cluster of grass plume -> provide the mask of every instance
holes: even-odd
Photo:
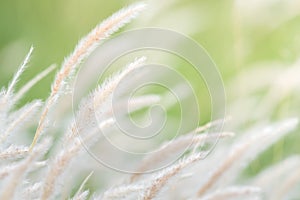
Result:
[[[0,93],[0,199],[72,199],[76,200],[91,199],[200,199],[204,200],[231,199],[289,199],[300,195],[298,188],[300,181],[300,157],[296,155],[291,156],[284,161],[266,169],[256,176],[246,179],[240,179],[244,169],[263,152],[288,134],[297,129],[299,119],[291,118],[256,125],[245,130],[238,128],[233,117],[233,130],[237,133],[227,132],[211,133],[207,131],[210,126],[214,126],[220,122],[211,122],[202,127],[195,127],[194,131],[181,136],[167,143],[161,145],[159,153],[146,157],[136,166],[138,172],[146,171],[158,165],[174,153],[184,150],[189,143],[189,151],[172,164],[152,173],[138,173],[126,175],[121,181],[112,179],[115,184],[105,188],[89,188],[88,180],[96,176],[93,172],[87,173],[79,187],[75,183],[64,181],[65,177],[85,172],[78,166],[75,171],[69,170],[71,163],[79,162],[82,155],[87,154],[83,144],[90,146],[102,138],[97,135],[97,129],[92,125],[96,122],[93,117],[95,112],[102,116],[100,125],[101,129],[109,130],[114,124],[115,120],[110,114],[110,108],[105,104],[111,100],[113,91],[124,76],[141,67],[146,61],[145,57],[137,58],[118,73],[111,76],[86,97],[82,100],[76,113],[68,124],[60,127],[66,127],[59,136],[63,144],[61,148],[53,148],[57,139],[49,126],[54,122],[50,112],[56,112],[56,105],[60,98],[67,93],[66,87],[73,78],[80,65],[91,53],[98,46],[111,35],[134,18],[145,9],[145,5],[140,2],[119,11],[97,26],[85,37],[81,40],[72,53],[66,58],[54,79],[49,97],[45,101],[35,100],[17,109],[15,106],[31,87],[53,70],[56,66],[51,66],[24,85],[18,91],[14,90],[22,73],[27,68],[33,49],[32,47],[7,87],[3,87]],[[155,94],[136,97],[131,103],[132,110],[136,110],[151,106],[154,103],[161,100],[161,96]],[[195,148],[207,141],[221,139],[215,149],[210,153]],[[31,144],[22,139],[25,133],[32,130],[27,128],[35,121],[36,127]],[[274,86],[278,88],[295,74],[287,71],[283,74],[285,79]],[[274,94],[276,90],[271,88],[264,101],[277,100]],[[297,86],[297,79],[289,85],[285,85],[290,90]],[[54,120],[63,123],[69,120],[58,119]],[[293,69],[299,72],[299,66],[295,65]],[[258,120],[255,114],[250,120]],[[270,108],[276,107],[276,101]],[[94,178],[100,180],[102,176]]]

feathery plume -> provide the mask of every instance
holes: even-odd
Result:
[[[100,109],[103,116],[106,112],[110,112],[102,105],[107,101],[110,100],[112,94],[114,90],[122,79],[131,72],[136,69],[142,66],[146,59],[145,56],[137,59],[133,62],[128,65],[120,72],[114,75],[107,79],[99,86],[85,99],[80,103],[79,110],[76,116],[76,118],[72,125],[70,129],[72,130],[67,136],[68,140],[74,137],[74,134],[82,134],[83,130],[89,130],[90,126],[92,126],[95,122],[95,113]]]
[[[0,168],[0,180],[4,180],[4,178],[10,175],[12,171],[13,171],[17,170],[20,164],[18,161],[17,163],[11,164],[5,166]],[[42,161],[38,162],[34,162],[31,166],[29,170],[28,168],[29,172],[33,171],[38,170],[38,169],[46,166],[47,161]]]
[[[84,194],[88,195],[90,193],[87,191],[83,191],[83,189],[85,185],[90,178],[93,174],[95,172],[91,172],[84,180],[80,186],[78,190],[75,195],[74,195],[72,199],[75,200],[79,200],[83,198],[84,197],[86,196]]]
[[[13,98],[14,103],[15,102],[18,102],[34,85],[41,80],[56,68],[56,65],[52,64],[54,65],[51,65],[47,68],[41,72],[28,82],[23,86],[21,88],[19,91],[17,91]]]
[[[269,167],[263,171],[258,174],[251,182],[251,184],[259,187],[263,188],[264,192],[269,196],[274,193],[273,187],[274,188],[279,188],[282,184],[282,180],[284,180],[288,175],[292,171],[300,166],[300,156],[298,155],[291,155],[286,159],[276,164]]]
[[[14,114],[13,121],[11,122],[10,123],[4,132],[0,137],[0,144],[12,133],[14,129],[20,128],[22,123],[29,120],[37,111],[41,106],[42,104],[42,102],[38,100],[35,101],[26,105],[18,111],[17,110],[17,114]]]
[[[126,66],[122,71],[109,78],[101,85],[96,89],[92,96],[93,98],[93,104],[96,109],[99,108],[100,105],[103,104],[104,100],[109,98],[108,97],[112,94],[113,94],[114,90],[118,85],[123,78],[131,72],[139,68],[145,63],[146,59],[146,57],[142,57],[140,58],[136,58],[135,61]]]
[[[146,185],[142,183],[138,183],[140,184],[132,184],[128,185],[120,186],[113,188],[110,189],[104,192],[104,194],[99,196],[100,197],[96,197],[95,200],[106,200],[117,199],[121,199],[129,196],[130,195],[134,193],[138,193],[142,191],[146,188]]]
[[[240,199],[244,197],[255,199],[261,196],[262,191],[261,189],[257,187],[247,186],[237,186],[233,187],[234,186],[218,190],[207,195],[200,199],[203,200],[225,200]]]
[[[289,193],[292,189],[296,188],[296,187],[300,182],[300,165],[298,165],[293,171],[292,173],[288,175],[286,179],[282,181],[281,185],[276,189],[272,195],[272,199],[278,200],[283,199],[285,199]]]
[[[23,62],[17,71],[9,85],[6,92],[6,96],[8,97],[12,95],[14,89],[17,82],[18,82],[19,78],[26,68],[28,63],[29,63],[31,55],[33,51],[33,47],[31,47]]]
[[[56,185],[55,184],[57,180],[63,172],[66,167],[74,156],[80,149],[82,145],[80,140],[79,138],[75,138],[74,140],[74,144],[71,148],[65,149],[60,153],[55,158],[52,163],[48,163],[50,164],[50,168],[46,174],[41,195],[39,199],[44,200],[49,199],[53,194]]]
[[[22,195],[23,199],[37,199],[39,193],[42,187],[42,183],[40,182],[36,182],[38,183],[31,184],[25,188],[24,189],[22,192]]]
[[[54,104],[59,96],[63,91],[65,85],[69,78],[70,79],[77,69],[80,63],[98,46],[100,42],[107,38],[121,27],[130,22],[130,20],[137,16],[137,14],[145,9],[145,4],[136,4],[121,10],[103,22],[94,29],[85,37],[81,40],[73,52],[64,62],[61,69],[56,76],[54,82],[52,86],[51,93],[47,100],[43,111],[32,143],[30,149],[32,149],[43,131],[50,107]]]
[[[142,200],[150,200],[154,199],[154,197],[158,195],[159,191],[167,184],[170,179],[179,173],[184,168],[192,164],[193,163],[202,159],[208,154],[203,152],[201,153],[194,154],[185,159],[182,159],[180,162],[165,169],[157,175],[155,177],[153,181],[151,181],[149,188],[148,187],[142,196]]]
[[[0,195],[0,199],[13,199],[14,195],[16,191],[16,187],[21,183],[22,183],[23,178],[28,170],[28,169],[32,164],[32,163],[46,152],[51,144],[49,139],[45,138],[45,140],[37,146],[34,151],[30,152],[26,158],[20,162],[20,163],[16,168],[8,181],[3,189],[1,194]]]
[[[28,147],[12,145],[9,146],[9,147],[3,150],[1,150],[0,155],[0,161],[7,160],[11,160],[18,159],[24,157],[27,153],[28,151]]]
[[[86,200],[87,199],[89,194],[89,190],[84,190],[86,191],[81,192],[71,199],[74,200]]]
[[[231,137],[235,134],[230,132],[218,133],[211,133],[207,134],[195,135],[200,129],[201,131],[204,129],[198,128],[192,132],[188,134],[182,136],[174,140],[162,145],[154,154],[150,154],[150,156],[144,158],[144,159],[139,166],[136,171],[140,173],[136,173],[131,176],[130,181],[131,182],[135,181],[142,173],[155,166],[159,163],[166,160],[168,156],[169,157],[175,153],[173,152],[181,152],[185,149],[191,148],[191,147],[195,146],[200,143],[218,139],[218,138]]]
[[[82,143],[89,142],[92,138],[95,143],[95,133],[97,130],[88,135],[84,135],[82,130],[87,128],[89,123],[94,123],[91,121],[94,109],[98,109],[101,102],[105,101],[112,92],[122,78],[130,72],[140,66],[144,62],[145,58],[137,59],[137,60],[127,66],[122,72],[110,78],[106,81],[93,93],[90,96],[80,108],[77,116],[79,119],[74,121],[70,128],[65,141],[69,145],[60,153],[52,164],[48,173],[46,177],[43,191],[41,199],[47,199],[51,196],[54,189],[56,180],[59,176],[63,172],[70,162],[73,157],[81,150],[83,146]],[[82,137],[75,137],[78,133]],[[75,122],[81,122],[82,126],[77,123]],[[107,123],[110,124],[110,119]],[[106,127],[106,120],[104,125]],[[97,105],[93,105],[96,103]]]
[[[236,145],[232,147],[231,153],[228,156],[221,164],[221,165],[212,172],[208,179],[200,188],[197,193],[199,197],[203,196],[208,190],[212,188],[225,172],[232,168],[235,163],[238,164],[241,159],[244,159],[244,163],[246,158],[249,163],[249,156],[253,159],[253,157],[257,155],[286,134],[295,128],[298,123],[298,119],[290,119],[282,122],[269,127],[264,130],[259,134],[257,134],[249,138],[249,136],[241,141],[238,141]],[[248,156],[245,155],[247,152],[252,154]],[[250,146],[254,146],[251,152],[250,150]]]

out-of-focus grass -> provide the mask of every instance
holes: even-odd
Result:
[[[279,62],[288,65],[293,63],[299,57],[300,47],[300,30],[299,26],[300,16],[296,14],[290,17],[286,17],[294,7],[287,7],[283,1],[267,6],[259,11],[247,16],[242,8],[236,5],[236,1],[226,0],[222,1],[188,0],[180,1],[170,0],[170,7],[163,8],[156,17],[141,26],[164,26],[163,20],[175,12],[183,10],[181,13],[193,14],[192,33],[187,32],[180,26],[175,27],[181,16],[168,23],[174,30],[188,34],[205,48],[219,67],[226,86],[231,77],[238,76],[241,71],[250,66],[262,62]],[[53,63],[60,65],[65,55],[71,52],[76,42],[96,24],[119,8],[134,1],[106,1],[88,0],[84,1],[74,0],[58,1],[60,0],[44,1],[35,0],[27,1],[18,0],[12,1],[2,0],[0,8],[0,85],[6,84],[31,45],[35,47],[34,55],[29,69],[22,78],[19,85],[26,82],[38,72]],[[296,152],[293,140],[287,139],[262,156],[262,160],[278,160],[285,155],[281,151]],[[44,98],[48,95],[54,72],[31,90],[23,101],[24,102],[34,98]],[[261,165],[256,161],[253,165],[253,171],[257,171]],[[194,9],[189,11],[189,7]]]

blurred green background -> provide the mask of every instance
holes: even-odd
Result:
[[[149,26],[169,28],[188,35],[202,45],[209,53],[219,68],[225,83],[226,88],[230,81],[242,71],[260,63],[266,63],[268,67],[275,62],[287,66],[292,65],[298,58],[300,50],[300,0],[294,0],[280,1],[274,0],[258,1],[208,0],[172,0],[164,1],[150,0],[148,11],[127,27],[132,28],[149,27]],[[121,0],[117,1],[81,0],[31,0],[27,1],[21,0],[0,0],[0,85],[6,85],[28,51],[32,44],[35,48],[29,69],[23,75],[19,85],[26,82],[39,72],[55,62],[59,67],[63,60],[72,50],[79,39],[91,30],[94,26],[114,12],[135,1]],[[54,75],[54,71],[30,91],[27,97],[23,99],[23,103],[36,98],[45,99],[50,90],[50,86]],[[293,145],[294,135],[288,141],[283,141],[265,156],[280,160],[285,152],[300,152],[299,148]],[[299,111],[299,103],[295,103],[285,108],[283,116],[288,116],[290,111]],[[229,104],[235,96],[228,95]],[[270,118],[275,117],[270,112]]]
[[[8,82],[32,44],[35,48],[30,67],[23,77],[19,85],[28,80],[38,72],[54,63],[59,66],[62,62],[64,57],[70,53],[79,39],[98,23],[114,12],[128,3],[124,1],[115,1],[111,2],[91,0],[87,1],[82,1],[76,0],[68,1],[43,1],[33,0],[27,1],[17,0],[9,1],[1,0],[0,7],[0,67],[0,84],[3,85]],[[38,98],[45,98],[50,90],[50,84],[53,79],[53,73],[42,81],[41,84],[36,85],[27,97],[27,100],[33,97]]]
[[[169,0],[162,3],[155,1],[149,1],[148,16],[146,21],[141,19],[139,23],[135,22],[131,26],[136,28],[141,27],[154,26],[171,28],[188,35],[204,46],[220,69],[223,77],[226,80],[236,74],[242,68],[259,61],[268,61],[272,60],[291,63],[297,58],[300,47],[300,39],[299,16],[295,8],[297,1],[269,1],[264,2],[254,1],[248,5],[239,5],[238,1],[227,0],[221,1],[185,0],[179,1]],[[43,1],[33,0],[28,1],[16,0],[11,1],[1,0],[0,13],[0,85],[6,84],[32,44],[35,48],[34,55],[29,69],[22,78],[21,83],[25,82],[35,74],[53,63],[60,64],[65,56],[71,52],[79,39],[98,23],[117,10],[133,2],[128,0],[114,1],[107,1],[89,0],[83,1],[77,0],[51,1],[47,0]],[[29,94],[28,98],[32,97],[43,98],[47,95],[53,74],[34,87],[34,91]],[[241,16],[244,12],[244,6],[247,10],[252,5],[256,11],[245,16]],[[140,18],[147,18],[144,14]]]

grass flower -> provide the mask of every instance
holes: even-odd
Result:
[[[15,106],[33,86],[55,69],[53,64],[17,90],[16,86],[22,74],[27,67],[33,50],[32,47],[7,87],[0,90],[0,199],[38,199],[42,200],[61,199],[83,200],[88,199],[141,199],[145,200],[164,199],[199,199],[203,200],[234,199],[289,199],[300,194],[297,188],[300,183],[300,162],[299,155],[294,155],[281,162],[268,167],[252,177],[243,177],[243,172],[257,158],[275,144],[291,133],[299,131],[297,117],[284,118],[280,120],[262,120],[266,113],[270,112],[295,90],[299,88],[298,80],[299,62],[287,70],[280,69],[281,79],[273,85],[271,80],[264,79],[248,86],[253,93],[262,88],[269,88],[263,102],[272,102],[261,117],[258,112],[244,113],[245,117],[237,118],[240,114],[240,106],[233,114],[232,121],[226,121],[226,131],[213,132],[209,129],[224,123],[224,119],[208,122],[205,126],[192,127],[191,131],[176,138],[156,145],[152,154],[146,155],[135,166],[135,173],[116,178],[109,173],[99,175],[99,171],[91,170],[93,163],[84,161],[88,154],[86,148],[100,148],[99,154],[103,153],[112,161],[118,160],[109,149],[101,149],[101,141],[110,137],[121,138],[115,130],[120,120],[124,120],[137,112],[149,109],[156,104],[166,101],[167,109],[171,109],[175,102],[167,102],[168,96],[163,93],[139,94],[128,100],[122,96],[131,92],[123,81],[125,77],[130,77],[130,84],[134,84],[149,75],[145,73],[147,60],[144,56],[134,59],[122,69],[109,76],[92,90],[88,95],[82,98],[74,116],[67,115],[57,116],[56,120],[52,119],[50,112],[56,112],[55,106],[60,98],[66,94],[66,88],[72,80],[82,62],[101,44],[145,9],[145,4],[138,3],[118,11],[98,25],[78,43],[73,52],[66,58],[54,79],[49,97],[43,102],[37,99],[20,107]],[[241,102],[237,100],[232,107],[243,105],[256,106],[251,100]],[[205,146],[212,141],[218,141],[211,152]],[[242,80],[252,81],[253,75],[247,72]],[[47,129],[54,121],[60,123],[59,128]],[[127,164],[137,160],[126,157],[122,161]],[[120,84],[124,87],[119,95],[114,94]],[[251,118],[249,126],[242,126],[247,117]],[[280,98],[276,96],[278,88],[283,88]],[[33,140],[28,142],[27,133],[34,135]],[[241,81],[238,77],[232,87],[236,87]],[[115,107],[121,119],[116,119],[114,113]],[[138,72],[140,76],[133,76],[132,72]],[[116,97],[117,101],[112,106],[112,100]],[[105,177],[110,180],[107,185]]]

